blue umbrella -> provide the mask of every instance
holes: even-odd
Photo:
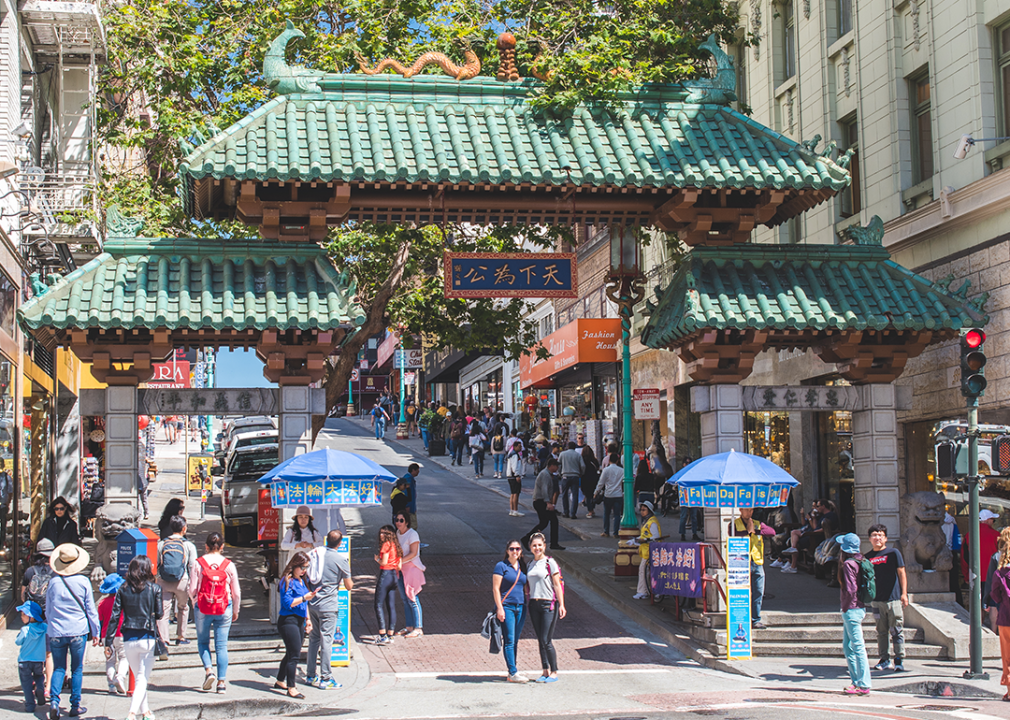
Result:
[[[274,507],[296,507],[302,505],[381,505],[381,480],[394,481],[398,478],[376,462],[356,454],[327,448],[296,456],[278,465],[260,478],[259,482],[270,486],[271,500]]]
[[[796,487],[800,483],[775,464],[764,458],[741,452],[730,451],[700,458],[673,475],[667,482],[678,486],[681,505],[686,507],[737,508],[776,507],[786,504],[790,487]]]

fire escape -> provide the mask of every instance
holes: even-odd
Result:
[[[22,22],[32,42],[36,69],[25,82],[41,82],[45,76],[47,100],[38,108],[44,116],[48,104],[49,122],[33,122],[41,140],[32,159],[19,176],[20,187],[29,203],[30,221],[24,228],[27,261],[44,277],[47,273],[72,270],[102,250],[101,211],[98,194],[100,171],[96,149],[96,95],[98,64],[106,59],[106,43],[98,4],[91,2],[59,2],[51,0],[26,0],[20,4]]]

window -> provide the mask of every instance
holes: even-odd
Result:
[[[851,31],[853,27],[852,20],[852,10],[853,0],[836,0],[838,37],[840,38]]]
[[[795,21],[792,0],[788,0],[780,6],[782,37],[781,45],[783,56],[783,80],[787,80],[793,77],[796,71],[795,56]]]
[[[931,90],[928,70],[922,74],[910,80],[910,103],[912,110],[912,144],[913,184],[917,184],[931,178],[934,172],[933,167],[933,144],[931,120]]]
[[[1010,24],[996,30],[996,46],[997,69],[1000,109],[1000,130],[999,134],[1005,136],[1010,134]]]
[[[742,45],[736,45],[732,47],[732,52],[736,74],[736,86],[735,90],[738,102],[742,106],[748,105],[747,68],[747,48]]]
[[[850,149],[854,151],[851,155],[848,168],[851,176],[851,185],[840,193],[840,216],[845,218],[858,214],[861,210],[861,195],[858,146],[858,123],[857,118],[853,117],[840,123],[842,139],[840,146],[840,156],[844,155]]]
[[[540,324],[540,334],[541,340],[554,332],[554,319],[553,314],[550,314],[541,319]]]

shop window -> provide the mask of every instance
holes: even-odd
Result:
[[[999,135],[1004,136],[1010,135],[1010,22],[999,27],[995,31],[997,67],[997,84],[999,95]]]
[[[617,380],[616,376],[598,376],[594,378],[596,411],[597,418],[615,420],[617,417]]]
[[[12,280],[4,273],[0,271],[0,328],[10,336],[14,337],[14,329],[15,315],[17,307],[17,289]]]
[[[836,0],[837,37],[841,38],[852,30],[853,26],[853,0]]]
[[[845,218],[858,214],[861,210],[861,193],[859,160],[858,119],[854,116],[839,123],[842,139],[839,150],[840,156],[845,154],[850,148],[854,151],[850,158],[849,169],[851,180],[851,184],[839,194],[840,202],[840,216]]]
[[[766,458],[783,468],[786,472],[790,472],[790,445],[789,414],[784,412],[747,412],[744,419],[745,451],[751,454]]]
[[[818,417],[819,496],[828,498],[835,503],[839,517],[840,529],[845,532],[852,532],[855,528],[854,483],[854,467],[852,441],[852,413],[847,411],[817,413]]]
[[[27,508],[30,497],[27,486],[20,480],[16,462],[16,424],[13,386],[15,375],[13,364],[5,360],[0,362],[0,471],[10,493],[8,502],[0,504],[0,540],[4,549],[0,556],[0,608],[6,608],[14,599],[15,566],[20,562],[23,568],[25,558],[18,555],[30,540],[28,523],[24,520],[28,516],[21,511]]]
[[[778,27],[780,35],[779,42],[781,60],[782,76],[781,81],[783,82],[793,77],[796,73],[796,64],[795,21],[793,5],[793,0],[788,0],[777,6],[779,14]]]
[[[929,179],[934,175],[933,143],[931,119],[931,88],[928,67],[924,72],[920,73],[909,80],[910,106],[912,110],[911,124],[913,185]]]

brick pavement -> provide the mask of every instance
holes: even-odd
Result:
[[[424,637],[415,639],[397,638],[392,646],[383,648],[365,644],[359,645],[373,673],[505,673],[504,658],[488,653],[488,642],[479,633],[484,617],[493,607],[490,584],[491,572],[500,555],[452,555],[425,556],[427,582],[420,596],[424,615]],[[644,641],[625,632],[615,623],[591,607],[570,588],[566,597],[568,616],[560,623],[554,636],[560,670],[603,670],[615,668],[643,668],[669,665],[667,661]],[[359,642],[375,634],[377,627],[373,605],[375,576],[361,575],[355,578],[355,600],[354,633]],[[518,647],[518,664],[522,671],[537,672],[540,668],[538,647],[528,618]],[[398,606],[398,627],[403,625]]]

